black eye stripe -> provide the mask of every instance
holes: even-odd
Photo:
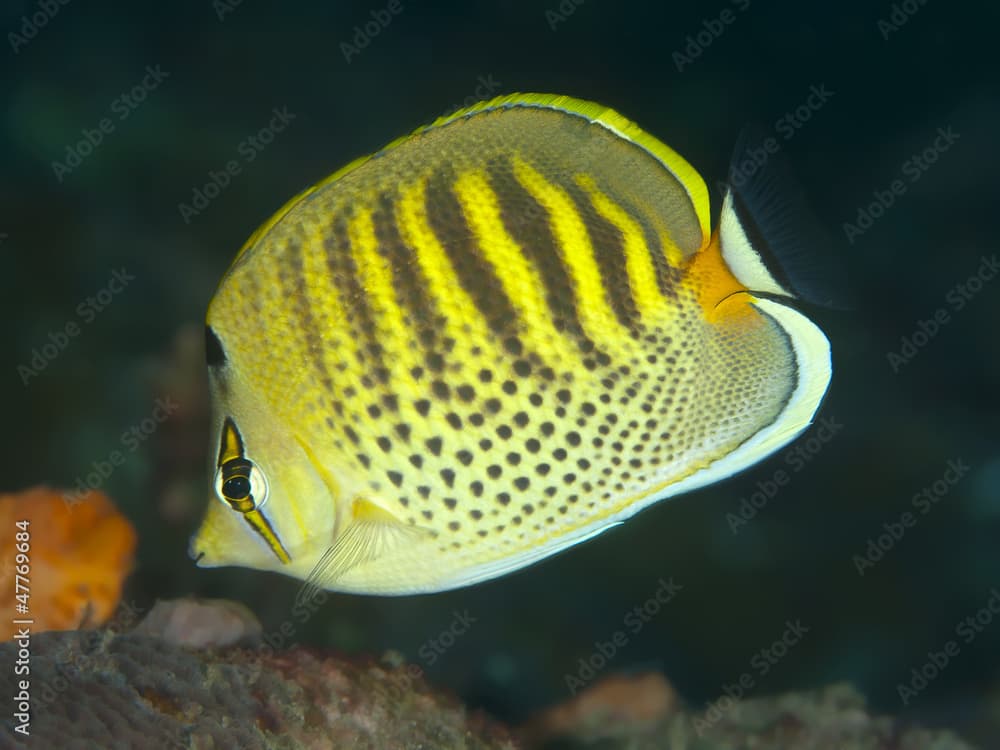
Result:
[[[261,474],[256,483],[251,480],[252,473],[256,470],[255,464],[249,459],[245,457],[242,439],[231,417],[227,417],[224,422],[220,450],[220,464],[217,479],[217,494],[235,510],[244,514],[257,510],[267,496],[267,483]]]
[[[222,475],[224,480],[234,477],[240,477],[249,478],[253,465],[251,461],[243,458],[236,458],[225,462],[222,467]]]
[[[227,416],[223,423],[220,444],[220,451],[218,461],[220,467],[224,464],[225,458],[234,447],[239,457],[243,457],[244,451],[242,437],[231,416]],[[235,445],[231,446],[229,441],[233,441]]]
[[[251,495],[252,489],[250,478],[253,465],[250,461],[244,458],[235,458],[226,462],[222,467],[222,493],[227,500],[243,500]]]

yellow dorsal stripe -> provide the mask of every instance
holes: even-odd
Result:
[[[454,191],[485,260],[491,265],[520,320],[535,331],[535,335],[546,342],[547,353],[555,357],[577,358],[578,352],[561,333],[557,331],[551,319],[545,298],[544,285],[535,267],[528,259],[520,246],[508,233],[502,220],[498,198],[484,174],[478,171],[465,171],[455,180]]]
[[[405,378],[411,379],[410,371],[419,364],[412,344],[416,341],[416,333],[407,323],[394,291],[390,261],[378,253],[378,244],[371,212],[359,206],[348,224],[348,237],[360,285],[364,290],[375,321],[380,346],[398,367],[393,369]]]
[[[563,189],[549,181],[522,158],[514,157],[514,174],[523,187],[548,211],[551,228],[562,256],[562,260],[574,283],[577,311],[585,332],[594,341],[605,341],[628,335],[629,331],[621,325],[607,301],[604,284],[587,229],[572,200]]]
[[[425,178],[404,188],[398,202],[398,218],[400,232],[404,242],[414,249],[414,254],[422,276],[427,285],[429,298],[434,299],[445,320],[445,335],[451,337],[463,347],[470,342],[489,341],[492,335],[487,322],[478,309],[474,301],[462,286],[449,258],[429,224],[426,208],[425,194],[427,182]]]
[[[581,174],[574,177],[577,184],[586,191],[596,211],[621,232],[626,258],[626,270],[635,303],[640,315],[644,316],[664,308],[664,301],[657,284],[655,267],[641,227],[624,209],[601,191],[589,175]]]

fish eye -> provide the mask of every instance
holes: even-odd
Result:
[[[268,497],[268,484],[265,474],[250,460],[241,457],[228,460],[217,471],[214,484],[217,497],[233,509],[245,513],[258,509],[264,505]]]
[[[251,492],[251,487],[250,478],[243,476],[236,476],[223,481],[222,493],[227,500],[241,500],[247,497]]]

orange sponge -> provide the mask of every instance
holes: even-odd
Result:
[[[135,530],[104,493],[93,491],[77,496],[40,486],[14,494],[0,494],[0,640],[9,640],[17,630],[10,622],[16,617],[34,619],[32,631],[77,629],[102,624],[110,618],[120,601],[124,581],[131,570],[137,539]],[[15,547],[15,534],[21,530],[17,521],[28,521],[27,529],[30,534],[28,574],[19,580],[28,587],[28,614],[15,613],[15,559],[18,551]]]

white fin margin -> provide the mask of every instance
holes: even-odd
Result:
[[[736,278],[751,291],[789,297],[795,296],[777,282],[762,260],[759,253],[753,246],[733,206],[733,192],[727,189],[721,210],[719,232],[721,253],[726,264]]]

